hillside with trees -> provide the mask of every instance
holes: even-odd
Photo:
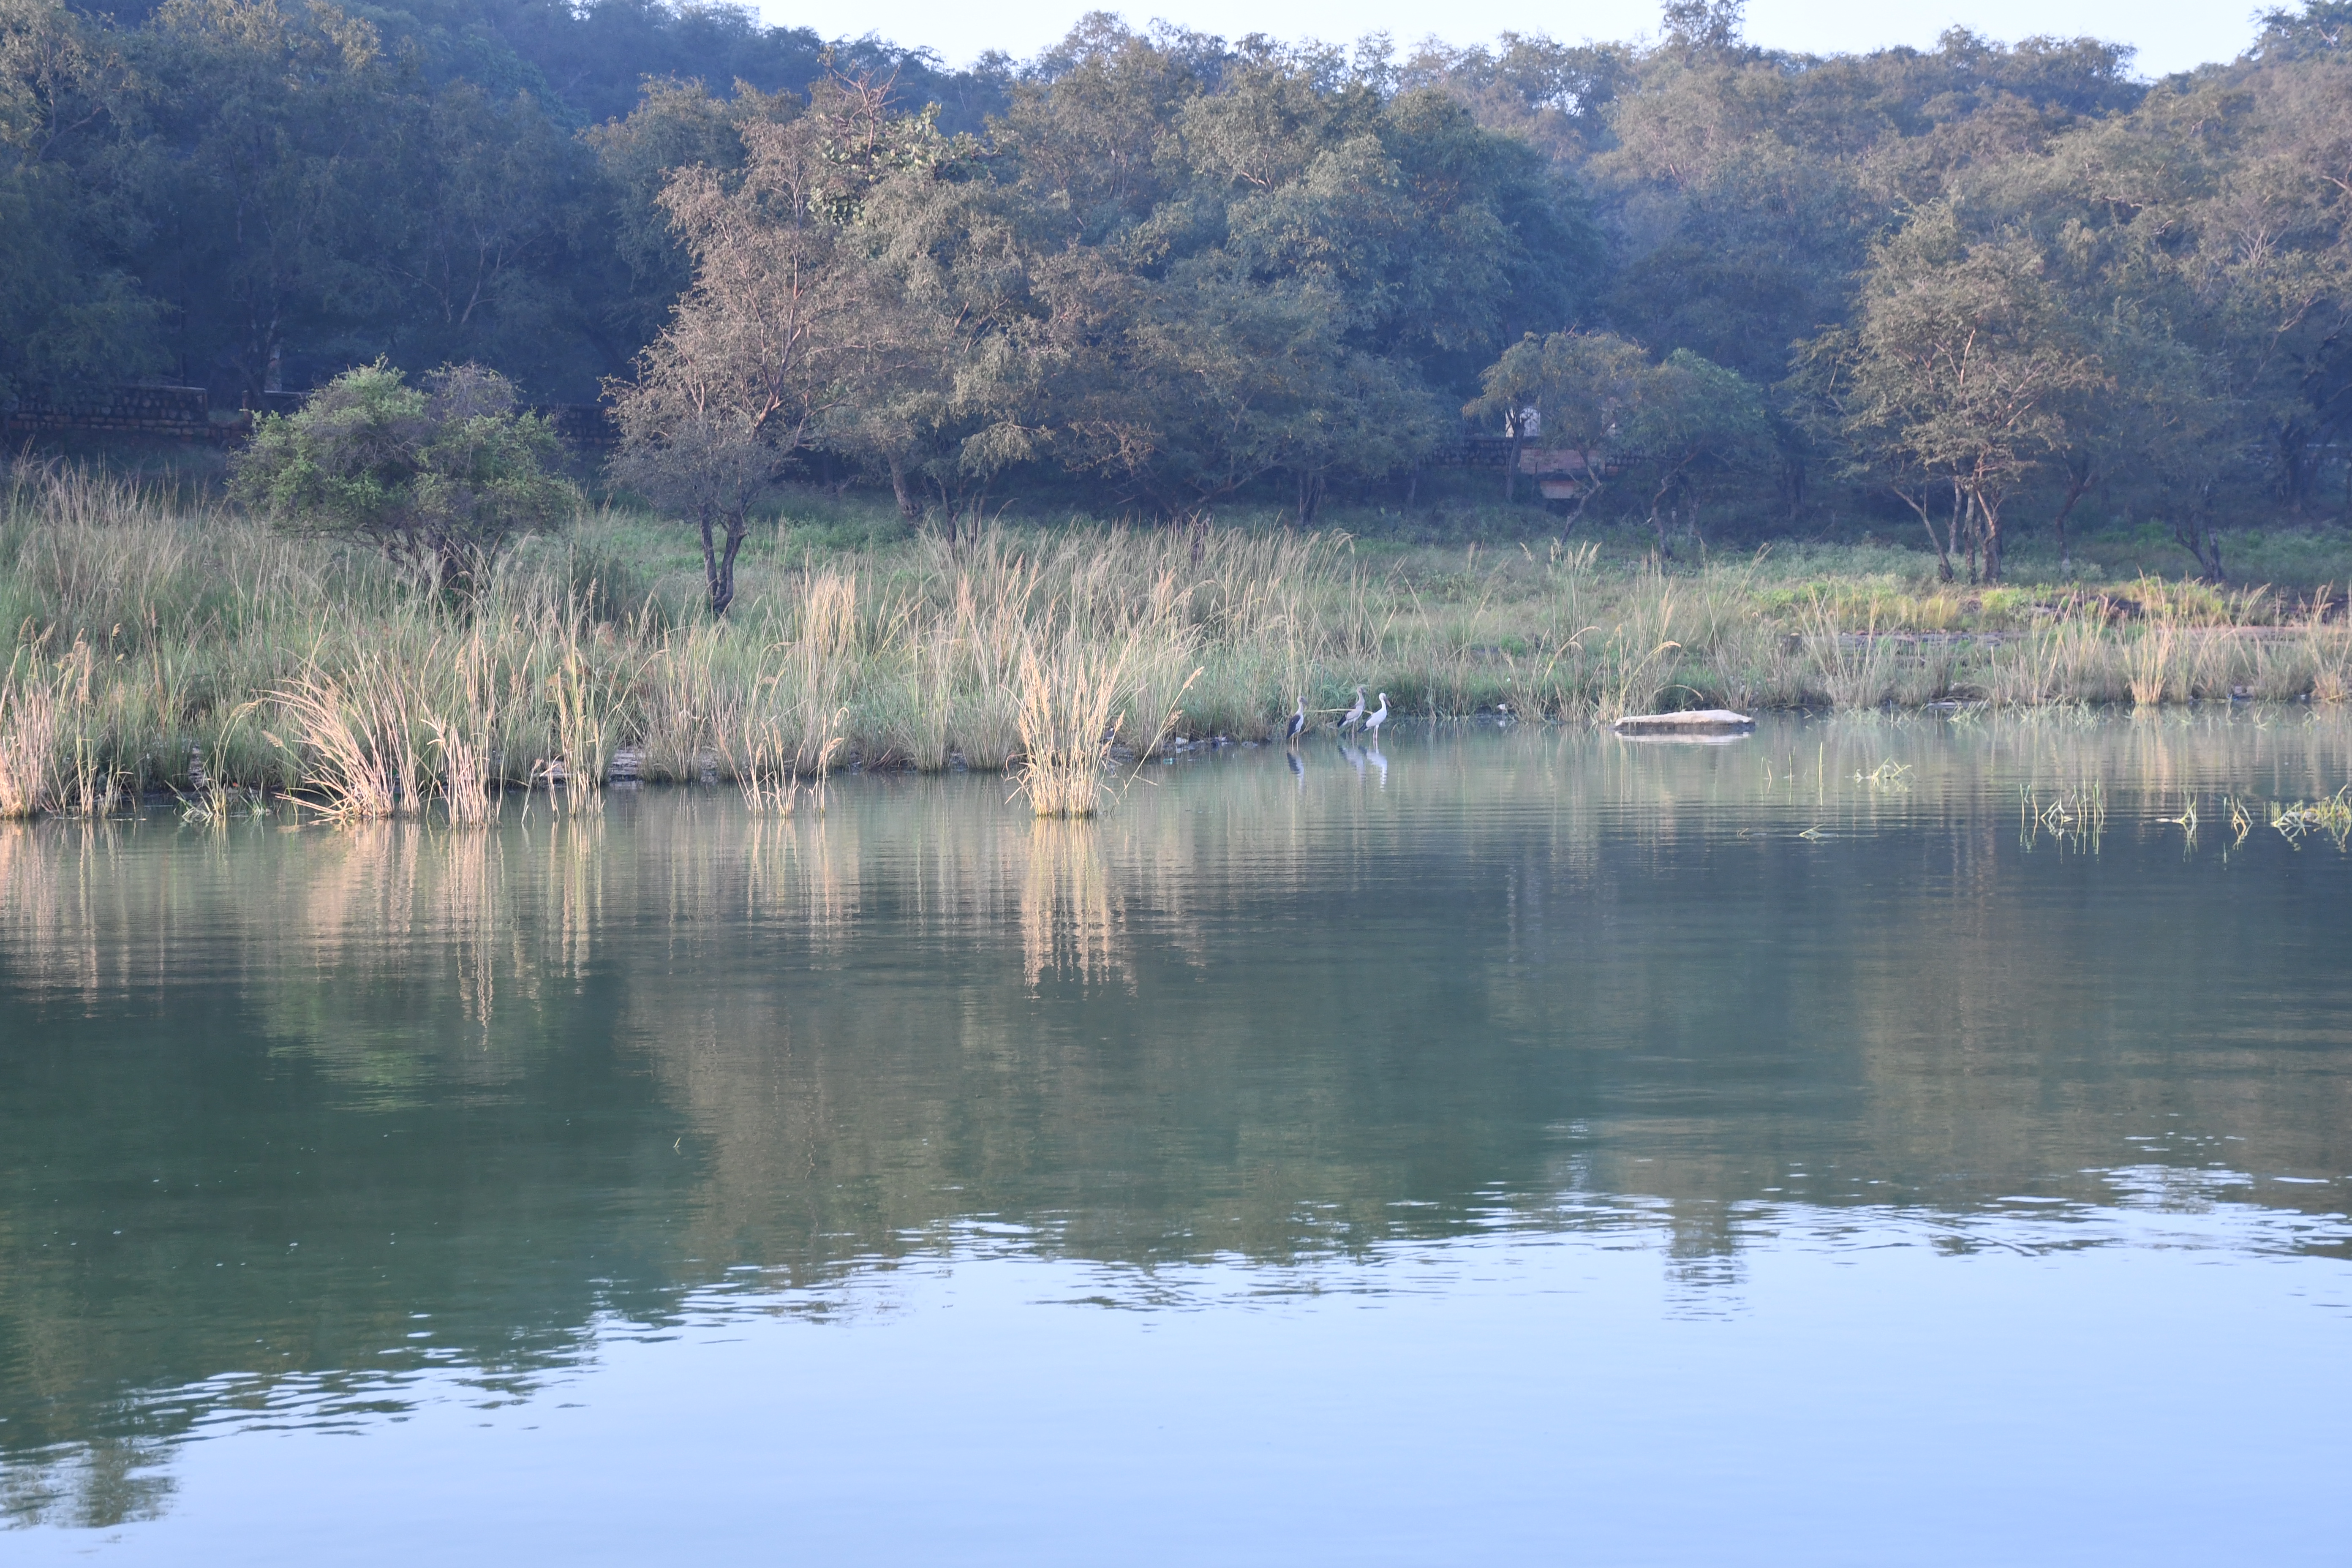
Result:
[[[735,541],[767,487],[784,477],[868,484],[950,529],[1018,494],[1049,494],[1102,512],[1174,519],[1243,501],[1311,522],[1327,497],[1409,502],[1472,432],[1511,443],[1503,472],[1444,479],[1653,529],[1660,550],[1866,519],[1932,546],[1947,573],[1992,576],[2021,531],[2059,542],[2087,515],[2165,528],[2210,575],[2227,573],[2227,528],[2253,518],[2339,524],[2352,502],[2352,5],[2326,0],[2272,14],[2246,57],[2147,82],[2120,47],[2080,38],[1999,44],[1955,30],[1936,49],[1805,58],[1746,44],[1735,0],[1675,0],[1654,42],[1576,45],[1507,34],[1489,48],[1289,46],[1087,18],[1054,50],[951,70],[921,50],[761,25],[748,10],[634,1],[447,0],[404,8],[216,0],[96,7],[0,0],[0,396],[142,377],[205,384],[233,404],[379,362],[414,375],[471,362],[538,400],[611,399],[624,437],[612,473],[657,506]]]

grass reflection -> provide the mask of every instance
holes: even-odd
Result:
[[[1125,909],[1113,893],[1109,871],[1094,825],[1082,820],[1055,820],[1039,817],[1027,835],[1027,855],[1021,875],[1020,921],[1024,976],[1033,992],[1048,975],[1097,984],[1119,974],[1132,992],[1133,976],[1121,953]]]

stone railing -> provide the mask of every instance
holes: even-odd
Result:
[[[133,384],[21,398],[0,405],[0,433],[11,436],[76,432],[142,435],[213,441],[235,439],[243,433],[213,420],[205,387]]]
[[[247,409],[214,410],[205,388],[198,386],[123,385],[0,401],[0,438],[63,434],[127,435],[236,445],[250,437],[257,414]],[[531,411],[547,418],[558,437],[575,448],[602,448],[614,445],[619,435],[608,410],[599,404],[535,405]],[[260,414],[291,415],[300,409],[305,394],[273,392],[260,395]]]

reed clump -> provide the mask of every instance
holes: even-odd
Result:
[[[730,617],[714,625],[697,609],[692,556],[645,519],[591,512],[559,537],[530,539],[483,570],[462,599],[369,551],[279,534],[205,500],[84,468],[18,461],[0,478],[0,621],[12,639],[0,697],[0,814],[103,813],[143,794],[226,789],[299,799],[347,822],[429,811],[460,823],[491,821],[507,794],[545,791],[564,813],[593,811],[618,753],[647,781],[735,783],[755,801],[795,800],[836,766],[1005,769],[1034,811],[1080,815],[1103,808],[1113,760],[1150,755],[1172,736],[1266,739],[1302,694],[1316,723],[1328,725],[1360,685],[1386,692],[1399,719],[1507,710],[1518,718],[1584,721],[1664,707],[1874,707],[1956,700],[2029,709],[2101,701],[2352,700],[2352,632],[2317,599],[2143,580],[2110,589],[1963,591],[1895,570],[1888,551],[1838,559],[1798,551],[1672,569],[1566,540],[1454,551],[1374,549],[1340,534],[1216,527],[987,527],[950,545],[927,534],[859,551],[809,552],[782,524],[747,544]]]
[[[1177,578],[1168,570],[1156,578],[1141,604],[1130,604],[1088,575],[1076,576],[1063,595],[1049,602],[1019,648],[1015,667],[1015,726],[1020,750],[1012,766],[1015,787],[1038,817],[1087,817],[1097,814],[1104,796],[1106,767],[1118,749],[1146,756],[1158,750],[1182,718],[1179,703],[1199,673],[1181,674],[1198,636],[1182,610]]]
[[[0,688],[0,818],[19,819],[32,816],[51,805],[55,797],[53,778],[58,758],[58,719],[55,694],[41,676],[37,662],[20,649]]]
[[[2352,699],[2352,617],[2338,615],[2332,585],[2315,595],[2300,623],[2301,641],[2311,660],[2310,696],[2315,702],[2339,704]]]
[[[1817,591],[1801,614],[1801,639],[1831,706],[1835,709],[1873,709],[1882,705],[1892,696],[1894,644],[1880,635],[1875,603],[1869,605],[1867,620],[1859,631],[1847,632],[1831,604]]]

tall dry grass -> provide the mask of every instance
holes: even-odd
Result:
[[[1159,749],[1182,718],[1181,703],[1201,669],[1184,670],[1201,637],[1174,567],[1163,565],[1140,597],[1130,597],[1107,556],[1072,571],[1062,589],[1024,623],[1014,661],[1014,724],[1020,750],[1013,763],[1016,789],[1039,817],[1084,817],[1096,814],[1104,797],[1106,763],[1119,748],[1146,757]]]
[[[2318,594],[2300,626],[2312,664],[2311,698],[2315,701],[2337,705],[2352,699],[2352,617],[2330,620],[2333,596],[2331,588]]]
[[[563,537],[526,542],[461,603],[372,553],[273,533],[210,502],[84,469],[19,462],[0,479],[0,619],[13,640],[0,701],[0,813],[103,812],[143,792],[217,788],[298,795],[353,820],[430,810],[462,823],[491,820],[506,793],[548,790],[565,814],[594,810],[614,756],[627,749],[647,780],[734,782],[764,800],[837,764],[1010,770],[1034,810],[1099,810],[1111,752],[1148,754],[1171,734],[1265,739],[1301,692],[1318,722],[1329,722],[1360,685],[1385,692],[1399,716],[1447,716],[1506,707],[1519,717],[1584,721],[1665,706],[1882,706],[1958,698],[2026,708],[2073,701],[2352,698],[2352,651],[2344,625],[2262,594],[2148,581],[2116,588],[2140,613],[2114,622],[2096,595],[2075,593],[2049,606],[2006,588],[1980,602],[1879,569],[1849,577],[1772,556],[1678,572],[1607,560],[1593,543],[1379,554],[1341,536],[1224,529],[987,528],[952,551],[933,539],[815,557],[754,539],[733,616],[709,625],[646,552],[642,522],[592,514]]]
[[[1848,632],[1829,603],[1817,592],[1811,596],[1801,616],[1801,638],[1805,651],[1818,673],[1822,688],[1832,709],[1872,709],[1883,705],[1892,696],[1894,644],[1881,637],[1874,605],[1863,629]]]
[[[25,819],[49,806],[55,799],[53,777],[58,761],[56,694],[42,678],[37,659],[19,648],[0,688],[0,819]]]

